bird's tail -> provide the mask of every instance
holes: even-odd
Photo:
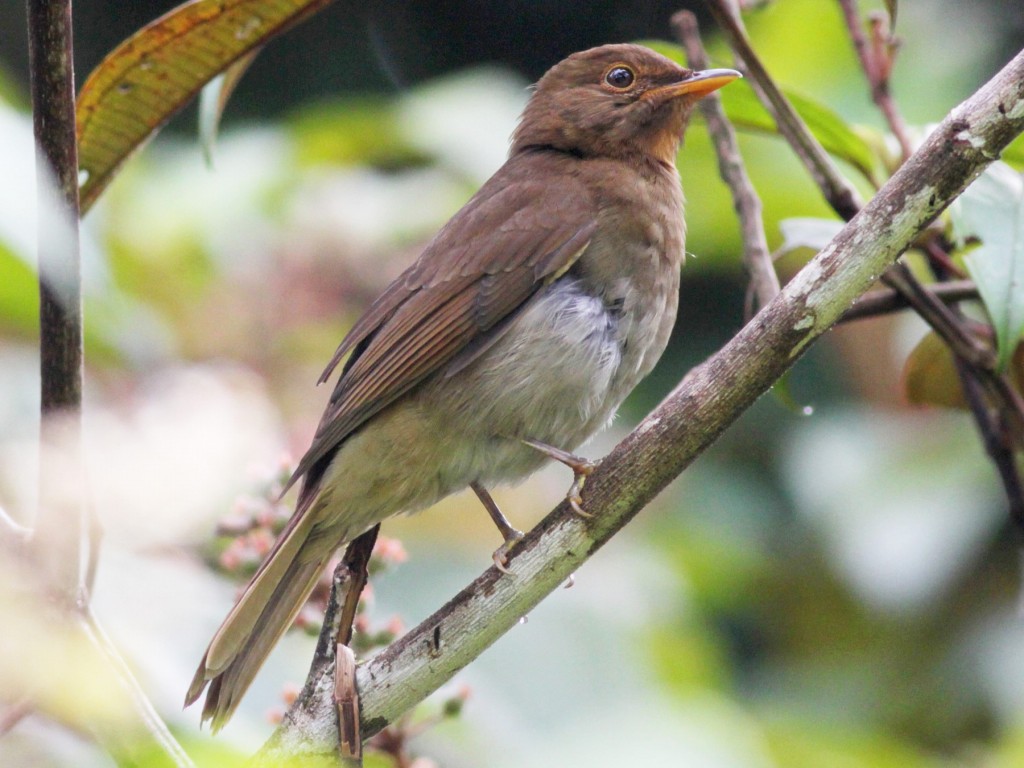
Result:
[[[209,683],[201,720],[211,720],[215,732],[228,721],[273,647],[295,619],[315,585],[334,548],[322,544],[309,536],[314,516],[303,510],[307,514],[296,514],[278,539],[270,553],[216,633],[201,661],[186,696],[185,706],[194,703]]]

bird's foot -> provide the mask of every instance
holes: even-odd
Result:
[[[524,534],[516,529],[512,529],[502,545],[493,552],[492,557],[495,567],[503,573],[509,574],[508,563],[508,554],[515,545],[524,538]]]
[[[598,463],[541,442],[529,439],[521,439],[522,442],[549,457],[569,467],[574,472],[574,479],[567,494],[566,498],[574,513],[584,518],[592,519],[593,515],[585,511],[582,506],[581,492],[587,477],[591,474],[596,467]]]
[[[508,552],[525,536],[522,532],[512,526],[483,485],[475,481],[469,485],[482,503],[504,539],[504,544],[494,551],[492,558],[496,567],[503,573],[510,573],[508,566]]]

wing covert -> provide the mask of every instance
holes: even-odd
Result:
[[[486,349],[488,334],[507,326],[506,322],[541,287],[566,271],[585,250],[596,228],[596,213],[583,185],[560,184],[558,189],[528,178],[502,180],[500,171],[434,238],[417,261],[386,289],[346,336],[321,378],[324,382],[349,350],[356,350],[346,364],[319,425],[315,439],[290,480],[288,487],[334,451],[353,431],[469,347]]]

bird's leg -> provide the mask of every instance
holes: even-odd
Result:
[[[489,493],[478,481],[472,481],[470,486],[481,502],[501,534],[505,543],[495,550],[492,556],[495,566],[504,573],[509,573],[507,566],[507,556],[512,547],[522,539],[524,534],[511,525]]]
[[[566,497],[573,511],[578,515],[585,518],[592,518],[591,514],[585,511],[582,507],[581,491],[587,477],[597,466],[595,462],[541,442],[520,437],[520,441],[545,455],[569,467],[574,472],[574,480]]]

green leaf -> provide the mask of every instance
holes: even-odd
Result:
[[[859,171],[872,185],[879,186],[876,171],[878,158],[868,143],[862,138],[834,112],[822,104],[784,89],[783,93],[793,106],[812,134],[830,154],[847,162]],[[727,116],[737,128],[774,133],[779,133],[774,119],[761,104],[748,82],[740,81],[721,91],[722,102]]]
[[[303,106],[289,117],[285,125],[295,142],[296,161],[300,165],[333,164],[363,164],[387,167],[422,164],[428,160],[423,153],[412,147],[403,132],[392,101],[381,97],[361,96],[318,102]]]
[[[966,255],[965,262],[969,272],[975,281],[996,333],[998,370],[1004,371],[1024,329],[1024,178],[1005,163],[995,162],[964,193],[950,209],[955,237],[962,242],[974,237],[982,243]]]
[[[88,77],[79,96],[76,113],[79,152],[81,209],[84,214],[111,180],[128,156],[156,133],[167,120],[188,103],[211,78],[275,36],[329,4],[333,0],[191,0],[141,29],[111,52]]]
[[[777,380],[771,391],[773,396],[780,405],[794,415],[809,416],[813,415],[814,411],[814,407],[807,403],[801,404],[794,395],[792,390],[790,373],[788,372]]]
[[[941,765],[941,761],[931,759],[923,749],[885,733],[884,729],[873,729],[860,725],[852,718],[850,723],[832,720],[825,716],[800,720],[787,713],[767,720],[763,729],[773,764],[794,768],[819,768],[823,766],[844,766],[850,768],[936,768]],[[835,695],[848,693],[847,686],[839,684]],[[820,685],[828,685],[827,681],[814,678]]]
[[[4,277],[0,282],[0,327],[10,328],[26,334],[34,334],[38,328],[39,289],[34,269],[0,242],[0,272]]]
[[[1013,142],[1002,151],[1001,160],[1018,170],[1024,170],[1024,133],[1016,138]]]
[[[4,62],[0,62],[0,106],[8,105],[15,107],[19,110],[26,111],[30,110],[31,106],[26,99],[25,95],[17,82],[4,67]]]

